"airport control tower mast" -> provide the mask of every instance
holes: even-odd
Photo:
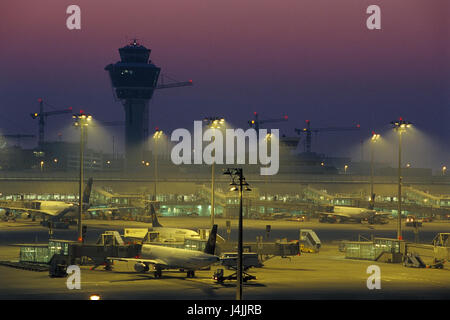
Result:
[[[157,85],[160,69],[149,60],[151,50],[139,44],[135,39],[132,43],[119,49],[121,60],[114,64],[109,64],[105,68],[109,73],[115,93],[116,97],[121,100],[125,110],[125,156],[127,169],[137,168],[143,159],[143,152],[148,136],[148,108],[149,102]]]
[[[161,73],[161,83],[158,84],[158,79],[160,75],[160,68],[151,63],[149,59],[151,50],[150,50],[139,44],[134,40],[131,44],[119,49],[121,60],[114,64],[109,64],[105,68],[109,73],[116,97],[122,102],[125,110],[125,148],[126,168],[131,169],[136,168],[142,164],[144,148],[147,142],[148,134],[149,112],[148,105],[155,89],[163,89],[190,86],[194,85],[192,80],[181,82],[172,81],[168,83],[164,83],[164,78]]]

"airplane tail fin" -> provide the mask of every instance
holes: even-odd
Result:
[[[368,209],[373,210],[374,210],[374,203],[373,199],[375,199],[375,195],[377,194],[373,193],[371,196],[371,201],[369,202]]]
[[[159,222],[157,216],[153,203],[150,203],[150,214],[152,218],[152,226],[155,227],[163,227]]]
[[[83,195],[83,203],[85,204],[89,204],[90,202],[90,198],[92,187],[93,182],[93,178],[91,177],[90,177],[85,187]]]
[[[204,252],[204,253],[214,255],[216,243],[217,233],[217,224],[214,224],[209,236],[208,241],[205,247]]]

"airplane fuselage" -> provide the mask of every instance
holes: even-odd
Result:
[[[350,221],[359,222],[373,218],[376,214],[376,211],[374,210],[363,208],[354,207],[338,206],[334,206],[332,212],[324,212],[320,213],[321,217],[321,222],[345,222]]]
[[[351,217],[363,218],[367,218],[374,214],[377,211],[373,210],[364,208],[352,207],[339,206],[335,206],[334,209],[334,213],[341,214],[347,214]]]
[[[220,260],[217,256],[216,256],[198,251],[194,251],[155,245],[143,244],[141,251],[141,259],[158,260],[163,261],[167,269],[177,269],[196,270],[210,265]]]
[[[160,240],[165,241],[183,242],[186,238],[198,238],[200,237],[199,233],[192,230],[166,227],[153,227],[148,230],[153,231],[160,233],[159,234]]]
[[[23,211],[32,213],[33,212],[39,213],[40,212],[50,216],[57,216],[65,212],[73,211],[78,207],[73,203],[61,201],[55,201],[51,200],[47,201],[36,200],[28,201],[21,200],[17,201],[0,201],[0,208],[3,208],[13,210]]]

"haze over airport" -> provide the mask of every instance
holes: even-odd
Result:
[[[371,131],[389,131],[391,121],[401,116],[414,123],[423,138],[419,144],[405,145],[405,153],[428,155],[413,159],[414,166],[439,168],[443,161],[450,159],[448,121],[450,117],[448,105],[449,84],[448,1],[435,0],[433,7],[420,0],[408,1],[377,1],[383,9],[383,30],[371,33],[365,26],[367,1],[286,1],[281,5],[274,1],[230,1],[214,4],[208,1],[158,1],[149,3],[133,0],[124,4],[110,1],[76,1],[82,11],[82,30],[70,32],[65,26],[67,4],[48,0],[29,2],[6,0],[1,3],[0,36],[3,44],[1,52],[2,70],[0,99],[3,112],[0,123],[3,133],[22,133],[37,134],[37,123],[28,115],[38,110],[37,99],[41,97],[56,109],[72,106],[76,110],[82,109],[103,121],[123,120],[123,106],[113,98],[110,81],[104,67],[119,60],[117,49],[135,39],[152,50],[151,59],[167,75],[180,81],[194,80],[194,87],[156,92],[150,106],[150,128],[159,127],[168,133],[177,128],[191,128],[193,120],[219,113],[236,127],[247,128],[254,111],[267,118],[289,116],[289,122],[273,124],[284,134],[295,137],[294,128],[302,128],[307,118],[316,127],[362,125],[359,133],[319,134],[314,151],[336,156],[352,156],[355,161],[360,159],[360,141],[370,138]],[[63,116],[49,120],[46,133],[49,140],[77,141],[77,133],[63,130],[71,125],[71,118]],[[105,128],[105,141],[88,146],[110,152],[114,135],[117,150],[123,152],[123,127]],[[395,151],[381,157],[395,165]],[[391,150],[395,150],[395,139]]]

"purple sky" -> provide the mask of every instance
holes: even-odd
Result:
[[[0,7],[1,109],[0,130],[5,133],[37,133],[37,122],[28,115],[38,110],[37,98],[41,97],[57,109],[72,106],[75,110],[83,109],[104,121],[123,119],[123,108],[114,99],[105,66],[119,60],[118,49],[135,37],[152,51],[151,59],[167,74],[181,81],[192,79],[195,87],[157,91],[151,103],[151,128],[158,126],[167,132],[180,127],[191,128],[193,120],[213,115],[223,116],[235,126],[245,128],[254,111],[258,111],[261,118],[277,118],[287,114],[290,121],[275,126],[288,136],[295,135],[294,128],[302,128],[306,119],[310,119],[313,127],[350,126],[359,123],[364,130],[358,133],[321,134],[315,151],[344,156],[373,130],[389,131],[389,122],[400,116],[415,123],[419,130],[435,141],[443,153],[436,156],[436,162],[450,162],[449,95],[450,91],[449,0],[281,0],[232,0],[226,1],[192,0],[120,1],[2,0]],[[66,8],[72,4],[80,5],[82,12],[82,31],[71,31],[66,28]],[[369,31],[366,27],[366,8],[373,4],[380,5],[382,12],[382,31]],[[49,140],[56,140],[58,132],[71,123],[70,117],[59,116],[50,119],[46,134]],[[123,141],[121,128],[113,128],[116,141]]]

